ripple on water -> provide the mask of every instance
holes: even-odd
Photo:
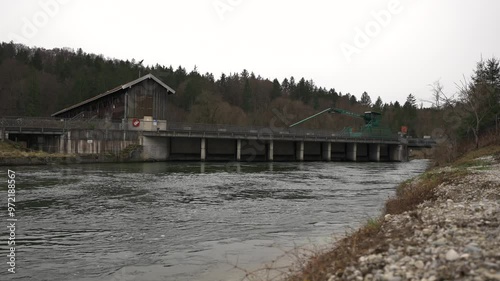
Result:
[[[79,165],[59,167],[27,167],[23,173],[24,181],[29,188],[20,189],[19,216],[23,218],[19,222],[19,261],[24,270],[17,276],[23,280],[79,280],[83,281],[120,280],[219,280],[226,271],[216,272],[220,266],[236,259],[249,266],[281,253],[278,249],[293,247],[297,241],[308,243],[308,239],[330,237],[332,233],[341,233],[379,212],[385,199],[392,194],[397,183],[421,172],[426,168],[426,162],[413,162],[406,163],[237,163],[230,167],[223,163],[153,163],[98,165]]]

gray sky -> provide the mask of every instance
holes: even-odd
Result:
[[[245,68],[265,78],[277,78],[281,81],[286,77],[313,79],[317,85],[360,96],[366,90],[374,102],[378,95],[385,102],[398,100],[403,103],[410,92],[419,100],[432,99],[429,84],[440,79],[449,95],[456,91],[455,83],[470,75],[481,55],[485,58],[498,57],[500,51],[499,20],[500,0],[364,0],[352,1],[314,0],[169,0],[117,1],[77,0],[0,0],[0,41],[13,41],[45,48],[63,47],[81,48],[85,51],[113,58],[144,60],[144,64],[183,65],[189,72],[196,65],[201,73],[212,72],[218,78],[221,73],[240,72]]]

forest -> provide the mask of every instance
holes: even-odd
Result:
[[[264,78],[245,69],[238,73],[223,74],[217,78],[211,73],[199,73],[196,67],[190,71],[181,66],[175,67],[162,65],[144,66],[142,61],[115,59],[66,48],[46,49],[26,46],[12,42],[2,42],[0,46],[0,116],[23,116],[46,117],[59,110],[94,96],[146,74],[151,73],[176,90],[168,105],[170,122],[182,122],[269,126],[272,120],[274,126],[285,126],[331,106],[359,113],[370,110],[382,113],[382,123],[396,133],[404,126],[408,127],[408,134],[415,137],[429,136],[451,140],[471,139],[478,143],[481,136],[498,129],[500,106],[500,71],[498,59],[494,58],[478,61],[472,77],[457,82],[458,87],[456,93],[444,93],[440,81],[434,81],[429,89],[433,94],[432,107],[423,107],[412,93],[401,93],[406,99],[405,103],[383,101],[380,97],[370,96],[368,92],[358,93],[343,93],[316,85],[312,79],[290,77],[283,80]],[[363,124],[363,120],[336,114],[325,114],[301,125],[306,128],[341,130],[346,127],[357,128]]]

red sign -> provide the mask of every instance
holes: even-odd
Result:
[[[140,120],[136,118],[135,117],[132,121],[132,125],[135,127],[138,127],[140,124]]]
[[[401,127],[401,131],[403,134],[407,134],[408,130],[408,127],[407,126],[403,126]]]

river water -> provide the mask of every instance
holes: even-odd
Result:
[[[16,215],[18,219],[16,231],[16,274],[7,274],[6,242],[0,245],[4,273],[0,274],[10,280],[67,280],[90,281],[138,280],[222,280],[241,279],[242,271],[233,269],[234,265],[247,269],[256,268],[295,246],[314,243],[320,245],[330,242],[333,234],[341,234],[380,214],[384,201],[394,193],[397,184],[424,171],[428,163],[425,159],[403,163],[338,163],[334,162],[278,163],[153,163],[79,165],[31,167],[16,167]],[[2,202],[6,202],[6,186],[2,190]],[[6,231],[1,231],[1,241],[7,241]],[[6,216],[2,213],[2,221],[6,223]]]

